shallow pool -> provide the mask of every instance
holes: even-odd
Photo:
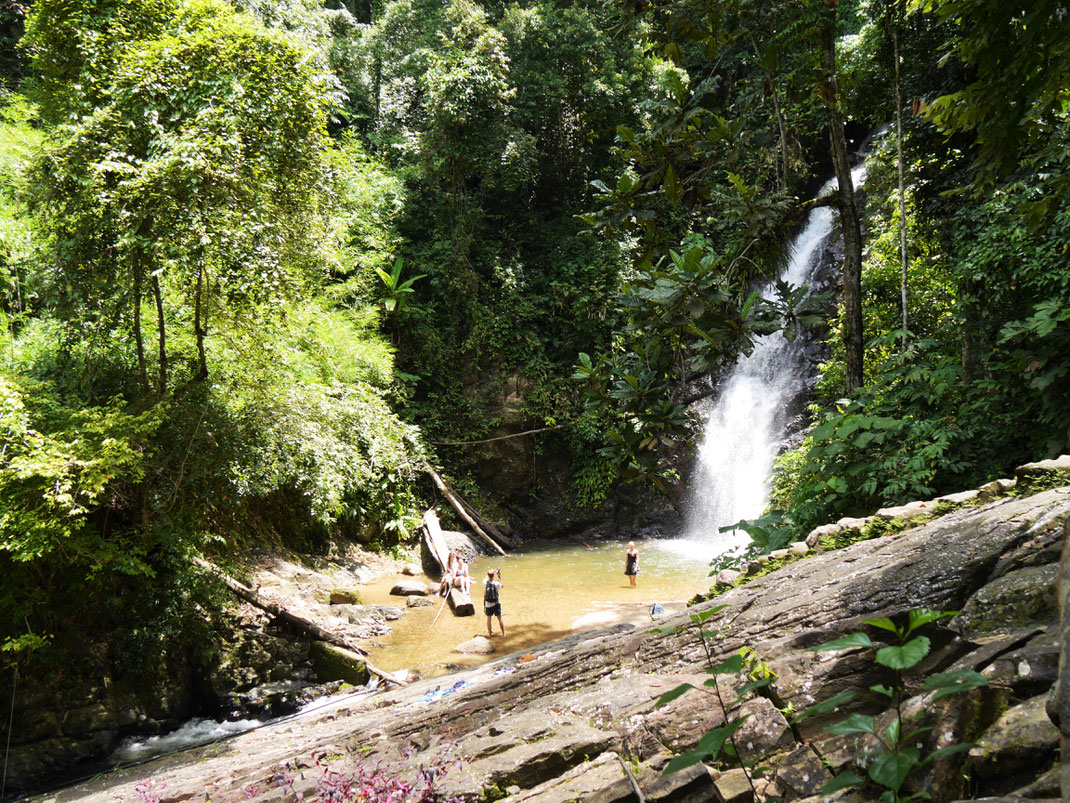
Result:
[[[676,540],[654,540],[635,543],[640,553],[638,587],[632,588],[623,572],[627,542],[581,544],[574,541],[545,541],[528,544],[506,557],[482,557],[473,562],[470,572],[475,579],[472,590],[476,616],[455,617],[448,608],[438,615],[443,600],[433,596],[433,606],[409,609],[401,620],[393,622],[394,631],[368,647],[371,661],[386,671],[412,669],[425,677],[441,674],[453,668],[478,664],[502,655],[585,630],[599,629],[621,622],[644,624],[651,622],[650,608],[656,601],[668,612],[681,610],[690,596],[709,589],[709,554]],[[506,637],[499,636],[496,619],[494,625],[496,654],[488,656],[467,656],[452,652],[457,645],[477,635],[487,635],[486,618],[482,611],[482,580],[490,567],[502,569],[502,600]],[[405,605],[405,599],[388,595],[400,575],[389,575],[361,589],[365,604]]]

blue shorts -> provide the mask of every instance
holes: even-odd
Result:
[[[498,603],[493,605],[489,605],[485,604],[485,612],[488,617],[493,616],[501,616],[502,614],[501,604]]]

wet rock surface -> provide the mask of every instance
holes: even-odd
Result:
[[[325,775],[319,761],[343,778],[372,763],[415,782],[419,768],[439,763],[448,769],[438,788],[477,799],[541,800],[627,800],[634,779],[649,799],[749,799],[731,760],[712,775],[701,762],[665,778],[660,773],[670,756],[693,750],[703,735],[726,721],[714,696],[720,690],[734,720],[736,692],[751,680],[746,674],[721,676],[717,690],[707,685],[707,647],[715,664],[747,647],[777,675],[768,698],[749,694],[749,745],[772,773],[755,785],[759,799],[774,795],[785,799],[873,800],[880,796],[871,790],[817,795],[832,767],[866,773],[865,744],[829,734],[826,727],[853,712],[874,714],[883,729],[889,715],[861,699],[848,704],[835,715],[813,717],[787,730],[775,715],[785,705],[799,711],[842,690],[862,690],[887,680],[887,670],[874,664],[871,650],[851,649],[815,655],[810,647],[864,628],[860,620],[881,615],[901,619],[910,609],[959,610],[1001,575],[998,570],[1044,554],[1031,568],[1045,569],[1056,552],[1036,544],[1064,538],[1070,507],[1066,492],[1053,490],[1025,498],[1002,498],[984,507],[967,507],[909,529],[801,559],[652,627],[587,634],[531,649],[532,659],[520,664],[513,655],[451,676],[451,694],[435,697],[445,678],[419,682],[352,703],[343,702],[300,719],[241,736],[220,747],[192,751],[53,795],[52,800],[134,800],[147,778],[165,790],[160,800],[293,800],[298,791],[310,800]],[[1001,757],[1023,742],[998,723],[1013,710],[1039,728],[1054,649],[1065,643],[1045,607],[1041,616],[1009,630],[960,635],[945,626],[932,631],[934,672],[959,665],[1009,680],[937,701],[914,678],[905,708],[931,727],[924,749],[973,738]],[[934,763],[929,790],[938,802],[1007,795],[1039,781],[1053,761],[1051,725],[1042,745],[1024,750],[1047,761],[1046,767],[1016,767],[1013,788],[1006,788],[1010,775],[972,773],[969,786],[961,780],[972,757],[960,752]],[[687,615],[727,604],[703,625],[721,637],[703,640]],[[1023,608],[1031,595],[1052,593],[1048,580],[1017,586]],[[659,708],[657,698],[685,682],[696,688]]]

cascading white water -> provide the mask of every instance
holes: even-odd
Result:
[[[752,353],[740,359],[722,382],[721,391],[706,413],[703,438],[699,448],[685,536],[677,542],[680,551],[711,558],[740,546],[749,539],[742,531],[719,533],[721,527],[761,515],[769,500],[769,481],[774,460],[783,445],[789,404],[804,387],[808,374],[801,341],[788,342],[779,331],[759,338]],[[819,253],[832,232],[833,214],[827,206],[813,209],[792,245],[789,261],[780,277],[795,286],[812,282],[819,263]],[[865,164],[851,172],[855,187],[865,178]],[[834,179],[823,186],[819,197],[837,187]],[[763,298],[773,292],[771,284],[762,289]]]

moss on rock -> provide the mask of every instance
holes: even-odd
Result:
[[[1016,480],[1014,488],[1015,496],[1026,496],[1031,495],[1055,488],[1070,485],[1070,455],[1063,455],[1058,458],[1030,463],[1020,466],[1016,470]]]
[[[1054,563],[1041,566],[1029,567],[1008,573],[979,589],[965,604],[962,611],[953,621],[953,625],[962,628],[963,635],[970,636],[981,633],[1000,632],[1015,628],[1047,624],[1057,616],[1055,583],[1058,568]]]
[[[312,641],[309,656],[318,679],[322,682],[340,679],[358,686],[362,686],[367,682],[369,675],[365,662],[359,654],[322,641]]]

